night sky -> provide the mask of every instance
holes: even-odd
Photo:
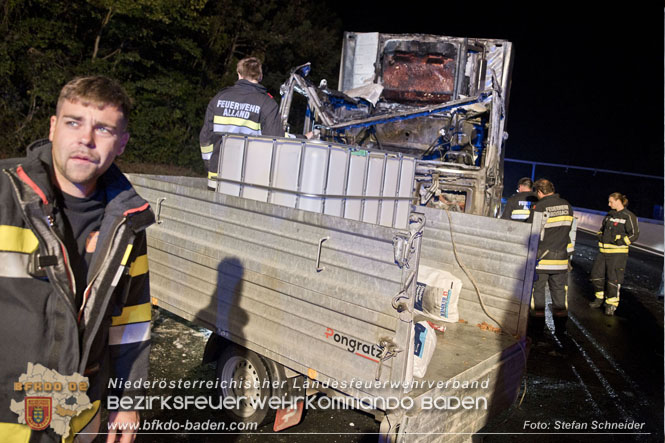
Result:
[[[513,42],[515,55],[507,127],[506,158],[513,158],[663,176],[664,164],[662,125],[663,119],[663,18],[661,9],[640,10],[636,7],[617,7],[604,2],[596,9],[585,9],[590,2],[531,2],[524,6],[505,6],[506,2],[493,2],[489,7],[480,2],[441,2],[436,6],[424,7],[422,2],[402,2],[398,8],[389,8],[387,2],[360,2],[345,1],[329,2],[342,18],[344,30],[360,32],[417,33],[467,37],[500,38]],[[562,172],[543,169],[535,174],[556,176],[559,191],[575,205],[606,211],[606,196],[615,190],[627,194],[640,210],[640,216],[650,217],[653,204],[663,204],[663,181],[580,173],[561,176]],[[510,181],[530,173],[530,169],[506,164],[506,194],[511,194],[513,185]]]

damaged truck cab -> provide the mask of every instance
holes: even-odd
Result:
[[[420,205],[495,217],[500,209],[503,186],[503,167],[506,117],[512,65],[512,44],[506,40],[473,38],[463,38],[416,34],[395,34],[346,32],[344,37],[339,80],[340,91],[328,88],[325,80],[316,88],[306,77],[310,69],[309,63],[296,68],[281,89],[282,97],[280,112],[285,127],[300,126],[301,122],[292,121],[303,113],[292,112],[293,96],[295,91],[307,97],[307,109],[304,114],[303,132],[316,131],[322,140],[370,149],[416,155],[418,160],[414,200]]]

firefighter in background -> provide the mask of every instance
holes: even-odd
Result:
[[[532,208],[537,200],[536,194],[532,191],[533,183],[531,179],[527,177],[523,177],[518,182],[517,193],[508,198],[501,218],[518,221],[528,221],[531,213]]]
[[[278,105],[260,82],[262,78],[262,64],[256,57],[249,57],[239,61],[237,65],[238,81],[232,86],[221,90],[208,104],[203,125],[200,134],[200,145],[202,157],[208,171],[208,184],[210,188],[216,189],[216,181],[220,144],[223,133],[233,133],[249,135],[285,136],[285,132],[281,122]]]
[[[639,231],[637,217],[626,208],[628,201],[625,195],[615,192],[609,196],[608,205],[611,209],[603,220],[601,228],[598,234],[600,252],[595,259],[591,272],[591,279],[595,292],[595,300],[588,305],[593,308],[599,308],[605,303],[605,315],[612,316],[618,306],[620,289],[623,279],[629,251],[629,245],[638,239]]]
[[[543,225],[541,231],[537,254],[536,273],[533,286],[530,315],[531,334],[537,341],[542,340],[545,326],[545,286],[549,285],[552,301],[552,312],[556,334],[564,334],[567,318],[567,285],[569,266],[569,258],[572,253],[572,245],[570,241],[570,233],[573,222],[573,210],[570,204],[556,194],[554,186],[549,180],[539,179],[533,184],[538,200],[532,212],[543,213]],[[533,218],[533,213],[529,218],[530,223]]]

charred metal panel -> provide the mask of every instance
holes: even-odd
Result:
[[[375,77],[375,68],[374,64],[377,57],[377,52],[379,33],[345,33],[345,36],[342,51],[342,59],[339,82],[339,90],[344,91],[356,88],[365,84],[373,82]]]
[[[383,94],[385,99],[405,103],[441,103],[451,100],[454,93],[458,52],[457,46],[446,42],[394,41],[388,41],[383,49],[382,72],[384,90]]]
[[[421,156],[435,141],[440,129],[449,126],[449,118],[439,117],[437,118],[423,118],[408,120],[403,120],[385,123],[376,127],[376,137],[379,142],[382,149],[412,154]]]

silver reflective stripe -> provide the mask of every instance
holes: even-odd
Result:
[[[213,129],[215,133],[236,133],[248,135],[261,135],[261,132],[253,129],[242,126],[213,124]]]
[[[209,160],[211,158],[212,154],[212,152],[208,152],[210,153],[202,153],[202,159],[205,160]]]
[[[561,221],[557,222],[547,222],[544,227],[545,228],[550,228],[564,226],[572,226],[572,221]]]
[[[539,265],[535,268],[538,270],[567,270],[569,266],[565,265]]]
[[[17,278],[31,278],[27,271],[30,256],[27,254],[12,252],[0,252],[0,277]]]
[[[141,342],[150,339],[150,322],[135,323],[116,326],[112,326],[109,330],[109,345],[115,345]]]

